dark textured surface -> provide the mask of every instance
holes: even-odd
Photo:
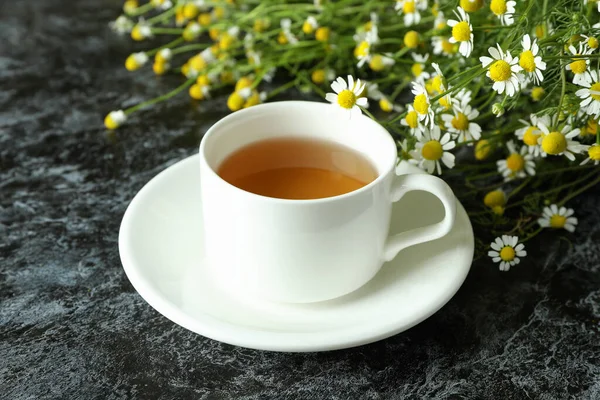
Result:
[[[528,260],[506,274],[486,260],[476,263],[460,291],[440,312],[411,330],[381,342],[354,349],[317,354],[282,354],[241,349],[206,339],[177,326],[153,310],[133,289],[122,270],[117,249],[118,226],[129,201],[152,176],[171,164],[196,152],[202,132],[225,113],[221,98],[212,103],[193,103],[184,95],[149,112],[136,115],[116,136],[107,135],[100,124],[104,114],[112,109],[129,105],[172,87],[179,79],[159,80],[146,73],[132,75],[123,70],[122,61],[132,49],[128,39],[114,37],[105,26],[118,13],[119,1],[0,0],[0,397],[8,399],[155,399],[301,398],[374,399],[395,398],[600,399],[600,220],[597,195],[586,195],[572,203],[581,222],[575,235],[569,237],[574,246],[547,233],[528,243]]]

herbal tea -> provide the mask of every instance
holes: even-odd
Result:
[[[225,159],[218,170],[218,175],[225,180],[238,188],[257,194],[270,197],[288,199],[315,199],[336,196],[356,190],[372,182],[377,176],[376,170],[367,159],[354,150],[334,142],[301,138],[274,138],[252,143],[238,150]]]

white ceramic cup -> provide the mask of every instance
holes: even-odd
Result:
[[[349,119],[348,114],[330,104],[298,101],[286,101],[255,106],[229,115],[210,128],[200,144],[201,187],[206,258],[211,274],[222,287],[233,293],[281,302],[305,303],[328,300],[352,292],[370,280],[386,261],[393,259],[399,251],[409,246],[442,237],[450,231],[454,223],[456,200],[449,186],[439,178],[419,174],[396,176],[397,149],[393,139],[381,125],[365,116]],[[265,139],[278,137],[299,137],[335,141],[358,151],[371,162],[378,172],[378,177],[366,186],[352,192],[334,197],[306,200],[295,200],[266,197],[242,190],[221,179],[216,172],[220,164],[233,152],[248,144]],[[446,210],[442,222],[394,235],[388,235],[393,203],[412,190],[428,191],[439,198]],[[424,214],[428,210],[413,210]]]

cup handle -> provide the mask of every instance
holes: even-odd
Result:
[[[405,232],[389,236],[384,246],[384,251],[383,256],[385,261],[391,261],[403,249],[410,246],[442,237],[449,233],[453,226],[455,220],[456,206],[456,199],[450,187],[441,179],[430,175],[420,174],[408,174],[406,175],[396,176],[392,186],[391,197],[391,202],[398,202],[407,192],[415,190],[422,190],[433,194],[442,202],[445,212],[445,218],[440,222],[423,227],[416,228]]]

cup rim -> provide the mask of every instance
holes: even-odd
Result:
[[[232,113],[219,120],[208,129],[201,140],[199,148],[200,162],[209,173],[223,183],[243,194],[252,198],[280,203],[295,204],[315,204],[333,202],[360,195],[364,192],[369,191],[373,187],[380,184],[385,178],[396,167],[397,155],[393,157],[389,165],[372,181],[366,185],[353,191],[339,195],[321,198],[309,199],[290,199],[271,197],[250,192],[233,185],[222,178],[218,174],[208,163],[205,156],[206,146],[205,147],[206,139],[215,134],[222,125],[232,122],[237,119],[242,118],[251,113],[268,108],[274,108],[295,106],[321,108],[334,107],[334,105],[321,102],[292,100],[288,101],[280,101],[261,104]],[[384,135],[396,152],[396,145],[391,135],[385,128],[375,121],[361,113],[358,118],[366,120],[368,124],[372,124],[379,132],[378,134]]]

